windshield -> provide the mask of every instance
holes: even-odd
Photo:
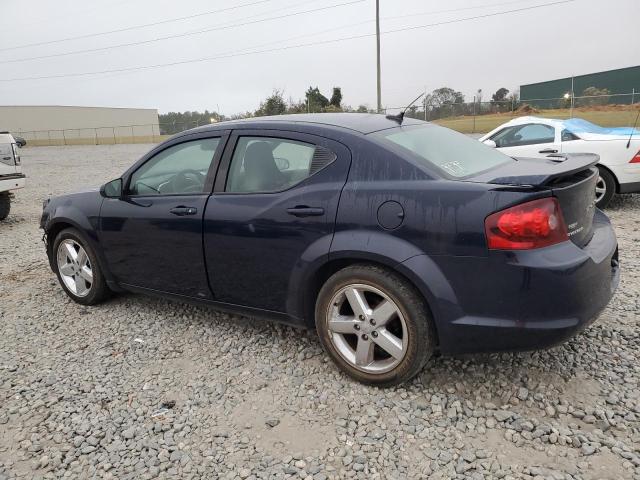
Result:
[[[450,176],[458,178],[464,177],[478,173],[512,161],[511,158],[476,140],[452,130],[434,125],[403,126],[377,132],[373,134],[393,143],[414,154],[425,163],[437,167]]]

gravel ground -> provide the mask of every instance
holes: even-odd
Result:
[[[18,193],[11,216],[0,227],[0,478],[297,478],[317,480],[335,478],[427,478],[640,479],[639,301],[640,271],[640,196],[617,198],[609,212],[618,233],[623,274],[619,291],[597,323],[569,343],[544,352],[434,359],[417,379],[401,388],[381,390],[356,384],[337,371],[323,352],[315,333],[142,296],[120,295],[96,308],[81,307],[66,297],[48,266],[37,224],[43,197],[95,185],[117,176],[150,146],[121,145],[96,147],[45,147],[24,149],[23,160],[29,186]]]

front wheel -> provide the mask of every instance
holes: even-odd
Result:
[[[360,382],[381,386],[390,386],[402,383],[414,377],[423,367],[434,351],[435,337],[431,317],[421,296],[405,279],[390,271],[373,265],[357,265],[343,269],[330,277],[320,291],[316,304],[316,327],[323,346],[334,362],[346,373]]]
[[[596,183],[596,206],[601,209],[605,209],[608,204],[614,195],[616,188],[616,183],[612,174],[607,170],[601,167],[598,167],[599,172],[599,176]]]
[[[110,292],[100,268],[96,255],[89,245],[76,229],[71,228],[61,231],[55,239],[53,247],[54,265],[55,272],[61,285],[69,297],[79,304],[92,305],[99,303],[109,296]]]
[[[5,220],[8,216],[10,212],[11,200],[9,193],[0,193],[0,221]]]

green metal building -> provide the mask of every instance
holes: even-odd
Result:
[[[558,105],[558,101],[573,90],[575,97],[581,97],[585,89],[592,87],[599,89],[607,89],[610,94],[605,103],[618,104],[628,104],[640,102],[640,66],[630,67],[570,77],[525,85],[521,85],[520,90],[521,101],[540,108],[552,108]]]

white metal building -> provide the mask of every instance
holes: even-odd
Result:
[[[115,108],[68,106],[0,106],[0,131],[9,131],[26,139],[30,145],[98,144],[121,143],[137,143],[156,142],[160,140],[158,113],[156,109]]]

